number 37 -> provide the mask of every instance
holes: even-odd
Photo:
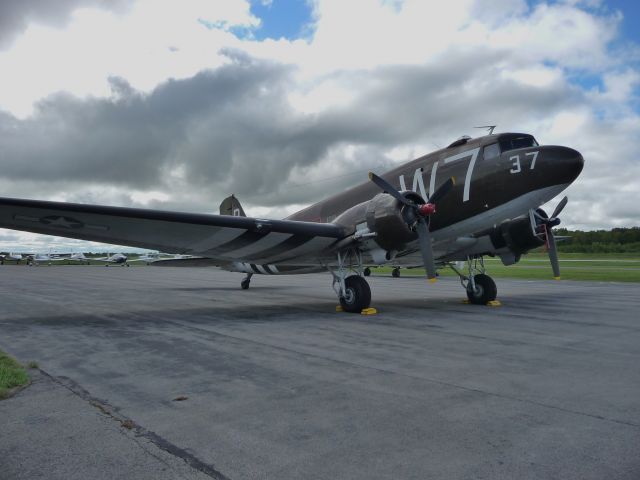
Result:
[[[512,167],[509,172],[513,174],[520,173],[522,169],[520,162],[520,155],[513,155],[509,159],[512,163]],[[529,156],[532,157],[530,166],[530,170],[534,170],[537,158],[539,151],[535,151],[533,152],[529,152],[525,154],[525,157]]]

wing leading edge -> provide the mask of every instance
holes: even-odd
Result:
[[[170,253],[183,253],[204,256],[222,261],[244,261],[270,263],[276,262],[284,263],[307,256],[311,262],[337,240],[345,236],[344,228],[333,224],[285,220],[271,220],[246,217],[188,213],[168,211],[7,198],[0,198],[0,227],[30,232],[158,250]]]

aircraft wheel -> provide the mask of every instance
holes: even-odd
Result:
[[[250,284],[250,280],[248,279],[243,279],[241,282],[241,287],[244,291],[245,290],[249,289]]]
[[[491,301],[495,300],[497,295],[497,288],[495,283],[492,278],[485,274],[479,274],[474,276],[475,290],[471,288],[471,283],[469,282],[467,289],[467,296],[470,302],[474,304],[480,304],[484,305]]]
[[[340,303],[344,311],[354,313],[359,313],[364,309],[370,307],[371,297],[371,291],[369,286],[365,279],[356,275],[345,278],[345,287],[346,291],[344,296],[340,298]]]
[[[370,276],[371,274],[371,269],[368,267],[366,267],[363,271],[364,276]]]
[[[392,277],[396,278],[400,277],[400,269],[398,267],[394,267],[392,271]]]

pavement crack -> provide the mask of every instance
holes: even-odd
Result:
[[[124,428],[134,431],[137,437],[142,437],[148,440],[159,448],[180,459],[193,468],[216,480],[231,480],[226,476],[214,468],[214,466],[199,459],[194,455],[172,443],[156,433],[145,428],[119,412],[118,408],[112,406],[104,400],[93,396],[79,384],[70,378],[63,376],[54,376],[49,374],[40,368],[39,370],[42,374],[55,383],[65,388],[78,397],[85,401],[90,405],[120,424]],[[147,450],[142,448],[148,453],[156,458],[158,458]],[[134,440],[136,444],[140,445],[140,443]]]

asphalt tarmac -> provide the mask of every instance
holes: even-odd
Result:
[[[485,479],[640,479],[640,288],[639,284],[498,280],[499,307],[464,305],[464,292],[454,278],[444,278],[433,286],[421,278],[370,277],[376,316],[337,313],[329,275],[285,276],[254,276],[248,292],[238,288],[242,276],[206,268],[37,267],[5,266],[0,267],[0,347],[24,362],[36,360],[43,372],[34,374],[35,384],[0,404],[0,477],[7,480],[22,478],[99,478],[98,471],[108,478],[119,458],[131,478],[327,479],[421,479],[428,478]]]

